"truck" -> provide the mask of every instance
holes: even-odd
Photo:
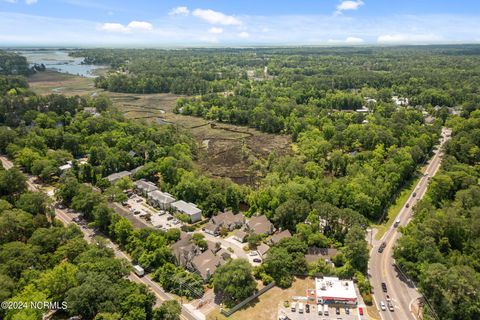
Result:
[[[145,272],[143,268],[139,265],[133,265],[133,268],[136,275],[140,277],[144,276]]]
[[[299,313],[302,314],[303,314],[304,310],[304,305],[303,303],[299,303],[298,310]]]

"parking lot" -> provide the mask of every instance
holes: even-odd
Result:
[[[304,310],[303,313],[300,313],[298,307],[298,302],[295,311],[292,311],[292,304],[295,302],[290,302],[290,306],[288,308],[284,306],[282,301],[279,305],[278,319],[288,320],[286,319],[295,320],[350,320],[369,319],[365,316],[361,317],[357,308],[349,308],[349,314],[347,314],[345,308],[341,307],[339,309],[340,314],[336,314],[336,307],[328,307],[328,316],[324,315],[322,310],[322,315],[318,315],[318,306],[315,304],[309,304],[310,308],[309,312],[306,312],[305,302],[303,302],[304,306]],[[364,314],[366,314],[366,309],[363,309]]]
[[[128,209],[135,218],[143,220],[143,222],[146,222],[157,228],[165,230],[172,228],[179,228],[184,224],[175,218],[169,213],[163,210],[158,210],[152,207],[146,203],[145,199],[137,195],[134,195],[127,200],[125,208]],[[150,221],[148,221],[148,216],[149,218]]]

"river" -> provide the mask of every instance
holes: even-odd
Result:
[[[35,64],[44,64],[47,69],[63,73],[65,73],[87,77],[96,77],[93,71],[100,68],[106,68],[104,66],[81,64],[83,58],[72,57],[68,55],[68,51],[56,50],[26,50],[24,51],[17,51],[17,53],[27,58],[27,60],[31,65]]]

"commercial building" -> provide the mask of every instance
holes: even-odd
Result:
[[[341,280],[336,277],[325,277],[321,278],[316,278],[315,283],[316,291],[315,289],[316,299],[318,304],[326,304],[357,305],[357,296],[353,281],[351,280]]]

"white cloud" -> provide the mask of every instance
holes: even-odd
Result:
[[[381,35],[377,38],[377,42],[382,43],[433,43],[438,42],[443,40],[442,37],[434,34],[404,34],[398,33],[400,34],[391,34]]]
[[[153,30],[153,26],[151,23],[142,21],[132,21],[126,26],[119,23],[103,23],[98,29],[103,31],[121,33],[129,33],[133,31],[151,31]]]
[[[226,15],[223,13],[219,12],[209,9],[196,9],[191,13],[195,16],[201,19],[206,21],[211,24],[230,25],[241,25],[242,23],[241,21],[233,16]]]
[[[219,34],[223,33],[223,29],[221,28],[215,27],[210,28],[208,31],[208,32],[212,34]]]
[[[364,5],[364,2],[361,0],[356,0],[354,1],[350,0],[346,0],[348,1],[343,1],[338,5],[336,9],[335,14],[340,14],[344,11],[349,10],[357,10],[360,6]]]
[[[128,24],[127,28],[132,29],[142,30],[149,31],[153,30],[153,26],[151,23],[142,21],[132,21]]]
[[[328,43],[337,44],[358,44],[366,42],[364,40],[364,39],[356,37],[347,37],[347,38],[342,40],[334,39],[330,39],[327,41]]]
[[[246,32],[242,32],[238,34],[239,37],[245,39],[250,37],[249,33]]]
[[[130,31],[129,28],[121,24],[117,23],[103,23],[99,28],[99,30],[110,32],[117,32],[126,33]]]
[[[173,8],[169,13],[169,15],[173,16],[177,15],[188,16],[190,12],[190,10],[185,6],[178,6],[180,7]]]

